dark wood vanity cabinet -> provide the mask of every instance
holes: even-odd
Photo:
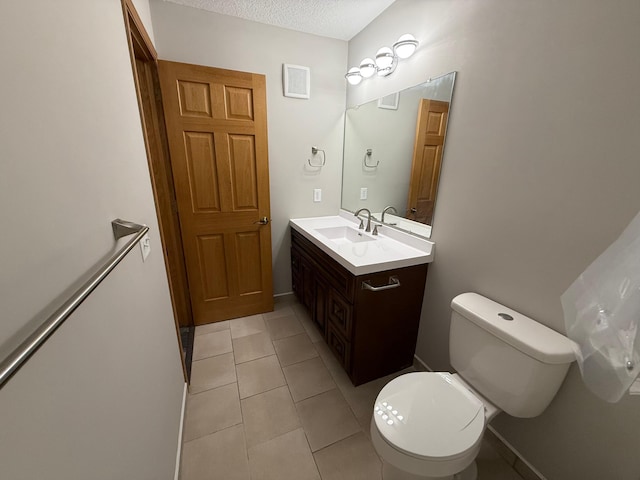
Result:
[[[291,257],[293,290],[299,300],[308,309],[315,324],[321,331],[328,345],[345,369],[354,384],[358,385],[394,372],[412,365],[416,342],[427,271],[427,264],[407,267],[363,275],[355,276],[292,227],[291,232]],[[391,284],[394,276],[400,284],[396,287],[375,292],[363,287],[363,281],[375,287]]]

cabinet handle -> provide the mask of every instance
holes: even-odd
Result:
[[[376,292],[400,287],[401,285],[399,278],[395,276],[391,276],[387,285],[376,287],[372,286],[368,281],[362,281],[362,289],[370,290]]]

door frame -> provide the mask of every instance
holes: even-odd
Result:
[[[160,94],[157,65],[158,55],[131,0],[121,0],[128,45],[147,157],[151,182],[171,300],[180,356],[185,380],[189,382],[184,358],[180,331],[181,326],[193,327],[193,319],[179,222],[168,148],[167,136]],[[144,91],[151,95],[146,100],[150,110],[149,117],[145,119],[143,92],[140,83],[145,80],[149,83],[144,86]],[[139,72],[136,59],[143,63],[145,72]]]

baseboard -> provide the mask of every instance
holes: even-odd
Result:
[[[187,394],[188,390],[188,386],[186,382],[184,384],[183,396],[179,429],[178,438],[178,444],[177,448],[175,469],[174,480],[178,480],[179,479],[181,459],[181,455],[183,439],[183,432],[185,415]]]
[[[295,294],[292,292],[284,292],[286,293],[274,294],[274,302],[278,303],[279,302],[287,302],[295,300]]]
[[[503,444],[503,446],[511,452],[515,458],[511,466],[517,472],[526,480],[548,480],[544,476],[523,457],[516,448],[511,445],[492,425],[487,425],[487,429],[494,435],[496,440]]]
[[[286,292],[284,293],[275,293],[273,296],[274,300],[276,298],[289,297],[293,297],[295,294],[292,292]]]
[[[494,435],[494,441],[503,444],[497,448],[498,452],[508,464],[526,480],[546,480],[546,478],[521,455],[509,442],[505,440],[503,436],[498,433],[492,425],[487,425],[487,429]],[[416,370],[432,372],[433,370],[418,356],[414,354],[414,366]]]
[[[413,366],[417,369],[415,370],[432,372],[433,371],[421,358],[414,354],[414,359]]]

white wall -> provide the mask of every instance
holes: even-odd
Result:
[[[640,96],[637,91],[640,80],[640,3],[634,0],[610,2],[587,0],[524,2],[444,0],[398,0],[349,43],[349,65],[353,65],[408,31],[422,42],[414,57],[401,63],[391,78],[364,81],[358,87],[349,87],[348,104],[358,104],[453,70],[458,70],[432,237],[437,245],[436,261],[429,268],[417,354],[435,369],[448,369],[449,302],[458,292],[477,291],[563,332],[563,316],[559,297],[584,268],[616,238],[640,208],[640,160]],[[541,417],[521,421],[502,414],[493,424],[549,480],[637,479],[640,474],[640,397],[627,397],[618,404],[607,405],[585,389],[575,365],[557,398]]]
[[[0,477],[8,479],[112,479],[116,478],[173,479],[184,383],[141,130],[120,0],[29,2],[1,2],[0,59],[3,67],[0,124],[0,214],[3,226],[0,241],[0,303],[3,311],[0,326],[0,353],[10,351],[34,326],[33,318],[46,316],[66,295],[71,286],[114,248],[110,221],[117,217],[150,225],[152,253],[145,264],[134,250],[0,392]]]
[[[343,115],[345,103],[344,67],[346,63],[347,42],[315,36],[157,0],[152,0],[151,8],[158,52],[161,59],[266,74],[272,226],[274,292],[278,293],[291,292],[288,219],[293,218],[336,214],[340,206],[342,158]],[[301,65],[311,67],[311,98],[307,100],[284,97],[282,93],[282,63]],[[326,151],[326,166],[320,170],[310,168],[306,165],[313,145]],[[322,203],[313,203],[313,188],[322,188]]]

